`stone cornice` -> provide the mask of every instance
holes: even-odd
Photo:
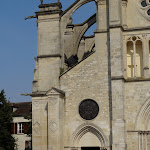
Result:
[[[61,14],[62,12],[62,10],[49,10],[47,11],[43,11],[35,12],[36,15],[43,15],[56,14]]]
[[[99,5],[106,5],[106,0],[95,0],[95,2]]]
[[[146,131],[136,130],[129,130],[126,132],[136,132],[140,134],[150,134],[150,131]]]
[[[62,4],[60,3],[52,3],[48,4],[40,4],[39,7],[40,8],[53,7],[57,7],[61,9],[62,8]]]
[[[55,57],[60,57],[61,59],[61,55],[59,54],[53,54],[49,55],[41,55],[36,57],[38,58],[42,58]]]
[[[36,97],[40,97],[54,95],[62,95],[60,96],[65,97],[65,92],[59,89],[52,87],[50,90],[46,91],[40,91],[29,93],[22,94],[20,95],[27,96]],[[54,91],[56,92],[53,92]]]
[[[61,14],[62,12],[61,7],[62,9],[62,7],[61,3],[53,3],[49,4],[43,4],[39,5],[40,11],[34,13],[37,15],[42,15],[57,14]]]
[[[20,95],[27,96],[36,97],[40,97],[45,96],[45,93],[47,92],[35,92],[31,93],[27,93],[23,94]]]

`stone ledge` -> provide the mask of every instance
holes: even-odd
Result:
[[[147,78],[140,77],[136,78],[128,78],[124,79],[126,83],[127,82],[139,82],[146,81],[150,81],[150,78]]]
[[[59,54],[54,54],[50,55],[44,55],[36,56],[38,57],[34,59],[44,58],[55,57],[60,57],[61,59],[61,55]]]
[[[47,11],[35,12],[36,15],[43,15],[56,14],[61,14],[62,12],[62,10],[49,10]]]
[[[51,3],[49,4],[41,4],[40,3],[39,8],[52,7],[56,7],[57,6],[61,9],[62,8],[62,4],[60,3]]]
[[[138,78],[125,78],[122,76],[115,76],[110,78],[112,79],[110,80],[124,80],[124,82],[139,82],[146,81],[150,81],[150,78],[136,77]]]

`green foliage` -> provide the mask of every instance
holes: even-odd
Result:
[[[29,121],[29,122],[25,124],[29,127],[28,128],[26,132],[26,133],[30,138],[31,136],[31,150],[32,148],[32,114],[29,116],[24,116],[24,119],[28,119]]]
[[[64,68],[60,68],[60,75],[62,75],[64,71]]]
[[[5,93],[3,89],[0,93],[0,150],[13,150],[16,145],[15,143],[15,139],[13,138],[11,134],[12,128],[12,127],[11,123],[13,119],[13,115],[12,108],[9,101],[6,100]]]
[[[26,124],[28,127],[27,132],[26,130],[26,134],[30,137],[32,137],[32,115],[30,116],[24,116],[24,118],[29,120],[31,122],[27,122]]]

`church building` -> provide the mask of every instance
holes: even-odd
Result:
[[[37,20],[38,43],[37,50],[36,64],[34,72],[33,91],[29,94],[32,98],[32,133],[33,135],[32,140],[33,150],[150,150],[150,0],[77,0],[63,12],[61,2],[46,4],[41,3],[39,6],[39,11],[35,12]],[[82,6],[93,1],[97,9],[95,14],[80,24],[73,24],[72,15]],[[93,36],[84,36],[85,33],[95,22],[97,26]]]

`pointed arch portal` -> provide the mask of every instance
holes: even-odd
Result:
[[[71,147],[77,148],[81,148],[81,150],[102,150],[106,149],[108,141],[107,141],[106,137],[101,129],[97,126],[93,124],[91,124],[87,123],[89,124],[84,124],[78,127],[74,133],[73,132],[73,136],[71,140]]]
[[[136,120],[136,125],[135,130],[144,131],[150,131],[150,96],[146,101],[141,108]]]

